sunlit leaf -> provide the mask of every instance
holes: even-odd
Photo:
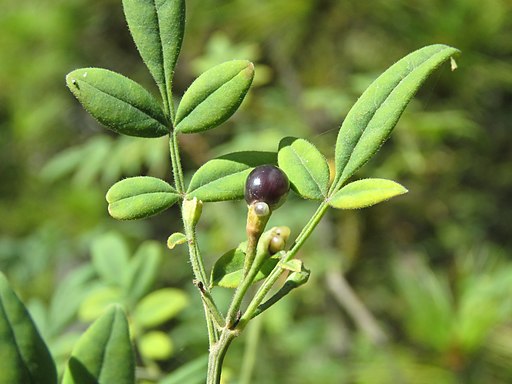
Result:
[[[130,31],[142,58],[156,82],[165,101],[169,106],[172,95],[172,83],[175,65],[181,48],[184,33],[185,17],[185,0],[153,0],[149,1],[131,0],[123,0],[123,8]]]
[[[383,179],[370,178],[368,179],[359,180],[348,184],[329,198],[328,203],[332,207],[340,209],[357,209],[371,206],[390,199],[390,198],[407,193],[407,189],[394,181]]]
[[[172,250],[173,249],[178,245],[179,245],[183,244],[187,242],[187,239],[186,235],[180,232],[178,232],[171,234],[168,238],[167,243],[167,247]]]
[[[452,56],[458,53],[457,49],[444,45],[432,45],[420,49],[408,55],[389,68],[377,79],[372,83],[354,105],[343,122],[337,138],[335,153],[335,177],[330,193],[335,193],[347,179],[369,160],[389,136],[405,108],[418,89],[433,71]]]
[[[190,198],[195,197],[205,202],[212,201],[216,201],[235,200],[243,198],[246,179],[248,175],[254,167],[265,164],[276,164],[276,153],[268,152],[247,151],[245,152],[237,152],[221,156],[215,159],[210,160],[198,169],[193,176],[189,186],[187,194]]]
[[[285,172],[289,179],[292,187],[299,195],[305,198],[321,200],[326,197],[329,185],[329,168],[325,158],[313,144],[303,139],[288,137],[281,141],[279,146],[278,161],[279,167]]]
[[[217,65],[197,78],[185,93],[177,109],[175,125],[177,131],[183,133],[191,133],[203,131],[216,127],[226,120],[237,110],[244,98],[252,82],[254,75],[254,65],[247,60],[234,60]]]
[[[147,137],[159,137],[169,133],[165,116],[158,102],[141,86],[135,82],[117,73],[102,68],[84,68],[73,71],[67,75],[66,80],[67,86],[88,112],[103,125],[116,132],[130,136]]]
[[[106,199],[109,204],[108,209],[111,216],[117,219],[123,220],[127,220],[143,218],[154,215],[167,209],[177,202],[180,197],[176,190],[163,180],[157,178],[145,176],[126,178],[118,182],[111,187],[106,195]]]

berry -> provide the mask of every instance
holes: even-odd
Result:
[[[290,187],[289,181],[285,173],[277,167],[272,165],[263,165],[255,168],[249,175],[246,181],[245,190],[245,199],[249,205],[258,202],[265,202],[270,208],[272,210],[277,208],[284,203]]]

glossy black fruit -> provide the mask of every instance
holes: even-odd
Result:
[[[255,202],[265,202],[271,209],[275,209],[284,203],[290,187],[289,181],[285,173],[277,167],[272,165],[264,165],[255,168],[248,176],[245,187],[245,199],[249,205]]]

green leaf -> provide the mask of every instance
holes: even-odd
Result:
[[[327,195],[329,184],[329,167],[325,158],[315,146],[306,140],[290,137],[282,139],[279,145],[278,160],[279,167],[285,172],[289,179],[292,187],[300,196],[309,199],[323,200]]]
[[[57,384],[57,375],[55,364],[45,343],[41,337],[25,307],[10,287],[4,275],[0,273],[0,354],[1,360],[0,383]]]
[[[169,133],[166,120],[159,104],[141,85],[117,73],[102,68],[84,68],[73,71],[67,75],[66,80],[67,86],[88,112],[103,125],[116,132],[130,136],[145,137],[159,137]]]
[[[157,277],[160,268],[162,256],[162,248],[158,242],[150,241],[144,241],[137,250],[132,260],[130,261],[127,273],[125,284],[126,295],[132,305],[134,304],[146,294],[148,293],[153,286]]]
[[[140,219],[154,215],[167,209],[177,202],[180,197],[176,190],[163,180],[157,178],[144,176],[133,177],[122,180],[113,185],[106,194],[106,199],[109,204],[108,209],[111,216],[117,219],[124,220]]]
[[[93,321],[99,318],[105,311],[105,309],[114,304],[119,303],[122,299],[122,293],[120,288],[103,285],[98,285],[97,287],[91,290],[81,303],[78,314],[79,317],[82,321],[87,322]]]
[[[89,263],[72,271],[58,286],[52,297],[48,313],[48,320],[49,334],[54,337],[64,334],[64,328],[68,326],[75,318],[83,300],[90,292],[90,287],[96,274],[93,268]]]
[[[131,344],[127,319],[120,307],[114,305],[109,311],[91,325],[89,329],[82,335],[74,348],[64,373],[62,384],[91,384],[102,383],[135,384],[135,372],[134,355]]]
[[[237,288],[243,276],[243,270],[245,257],[244,246],[240,246],[227,252],[217,260],[212,270],[211,279],[211,286],[219,286],[227,288]],[[264,263],[253,281],[255,283],[267,277],[278,262],[278,258],[270,258],[264,262]]]
[[[172,356],[174,348],[172,341],[169,336],[165,333],[161,331],[153,331],[145,334],[140,337],[139,343],[140,353],[146,358],[153,360],[167,360]]]
[[[178,107],[175,122],[176,131],[183,133],[191,133],[203,131],[216,127],[225,121],[237,110],[244,98],[252,82],[254,75],[254,67],[251,62],[244,60],[232,60],[218,65],[205,72],[194,81],[185,93]]]
[[[187,306],[189,301],[187,296],[182,290],[171,288],[165,288],[152,292],[141,300],[135,309],[133,316],[134,321],[140,326],[147,328],[153,327],[161,324],[173,318]]]
[[[114,232],[109,232],[95,239],[91,246],[92,256],[92,262],[95,269],[104,282],[114,285],[118,287],[122,286],[129,260],[129,251],[125,241],[120,235]]]
[[[206,370],[208,363],[208,355],[203,355],[187,363],[182,365],[166,376],[158,383],[161,384],[201,384],[205,382],[206,378]]]
[[[395,182],[390,180],[373,178],[369,178],[349,183],[331,197],[328,202],[329,205],[335,208],[344,209],[357,209],[371,206],[389,199],[393,197],[407,193],[407,189]]]
[[[173,249],[178,245],[179,245],[183,244],[187,242],[187,238],[185,234],[178,232],[171,234],[168,238],[167,243],[167,247],[172,250]]]
[[[432,45],[420,49],[406,56],[392,66],[373,82],[354,105],[343,122],[338,135],[335,152],[335,166],[336,172],[331,194],[336,192],[347,179],[369,160],[389,136],[405,108],[420,86],[434,70],[451,57],[459,52],[457,49],[444,45]]]
[[[168,105],[172,105],[171,101],[172,93],[172,83],[175,65],[181,48],[184,33],[185,19],[185,0],[123,0],[123,6],[126,19],[133,38],[142,58],[156,82],[165,101]]]
[[[246,179],[248,175],[254,167],[265,164],[276,164],[276,153],[268,152],[247,151],[245,152],[237,152],[224,155],[209,161],[199,168],[193,176],[190,183],[187,194],[189,198],[196,197],[200,200],[206,202],[216,201],[235,200],[243,198]]]

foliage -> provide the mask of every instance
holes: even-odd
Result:
[[[174,78],[175,102],[195,76],[229,58],[244,57],[256,63],[255,83],[265,64],[265,86],[253,89],[237,114],[223,124],[224,129],[180,137],[186,179],[210,158],[249,149],[274,152],[281,136],[302,137],[322,151],[332,168],[336,124],[345,117],[352,103],[381,70],[406,53],[435,40],[462,48],[463,58],[453,75],[438,74],[428,81],[403,115],[391,139],[368,165],[356,173],[357,178],[392,178],[409,188],[407,198],[371,210],[332,211],[300,252],[312,273],[307,287],[290,296],[265,314],[259,351],[259,367],[253,382],[371,382],[387,373],[413,383],[423,378],[436,382],[507,382],[511,381],[509,322],[491,322],[484,343],[475,343],[472,351],[452,346],[443,352],[426,342],[429,329],[411,325],[406,298],[393,277],[396,261],[409,254],[422,254],[421,265],[449,288],[441,290],[452,307],[458,307],[461,278],[472,264],[476,273],[486,258],[499,259],[504,271],[509,264],[510,180],[509,90],[511,82],[509,3],[501,0],[442,3],[430,2],[321,2],[307,1],[257,2],[242,0],[225,3],[189,0],[187,34]],[[100,65],[123,73],[153,92],[150,76],[141,65],[129,38],[118,2],[105,0],[41,3],[5,1],[0,19],[0,44],[5,58],[0,64],[0,175],[0,267],[28,306],[33,317],[52,302],[53,292],[79,264],[88,263],[87,250],[94,237],[115,227],[132,245],[150,237],[163,241],[174,228],[175,207],[163,215],[141,222],[114,223],[105,213],[107,204],[97,204],[110,185],[121,178],[141,174],[165,179],[168,172],[166,138],[144,140],[100,134],[97,124],[62,89],[62,74],[78,66]],[[206,204],[199,227],[202,231],[201,247],[209,250],[207,263],[238,244],[244,224],[239,203]],[[339,309],[332,292],[326,288],[325,277],[331,271],[344,272],[348,281],[374,314],[388,336],[388,346],[377,349],[362,340],[365,334],[343,304]],[[176,352],[171,360],[159,363],[166,372],[186,363],[198,358],[196,373],[205,371],[203,328],[197,321],[196,300],[170,329]],[[155,286],[174,285],[191,292],[183,247],[176,247],[162,263]],[[299,202],[291,195],[284,212],[276,211],[269,225],[281,225],[286,218],[294,235],[314,209],[313,202]],[[60,163],[61,176],[40,180],[42,166],[64,148],[66,152],[85,150]],[[226,367],[232,378],[237,378],[243,351],[239,342],[227,356]],[[466,281],[478,293],[487,288],[471,279]],[[230,295],[221,289],[215,295],[220,302]],[[49,323],[60,317],[57,310]],[[498,309],[493,298],[488,305]],[[394,360],[397,370],[388,370]],[[314,346],[304,352],[304,344]]]

